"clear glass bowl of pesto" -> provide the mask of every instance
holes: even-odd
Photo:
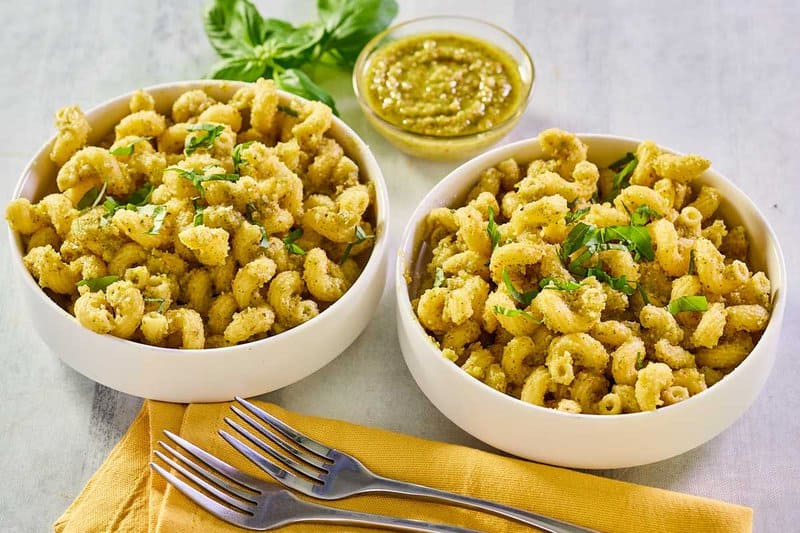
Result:
[[[358,59],[353,74],[354,89],[361,107],[374,128],[400,149],[412,155],[429,159],[448,160],[469,158],[501,139],[515,126],[527,106],[534,79],[533,63],[524,45],[512,35],[501,28],[476,19],[453,16],[436,16],[416,19],[393,26],[377,36],[365,46]]]

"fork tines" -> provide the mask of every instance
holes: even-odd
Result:
[[[190,483],[155,462],[150,462],[150,466],[177,489],[200,506],[222,519],[236,523],[253,515],[256,504],[256,497],[262,492],[257,488],[261,482],[238,470],[175,434],[165,430],[167,437],[183,449],[193,460],[163,441],[157,442],[169,455],[159,450],[154,451],[155,455],[166,464],[187,479]]]
[[[244,422],[266,440],[258,437],[252,431],[228,417],[224,419],[234,430],[269,456],[273,461],[269,460],[236,437],[222,429],[218,433],[237,450],[279,481],[301,492],[314,491],[315,482],[322,482],[331,464],[328,456],[333,450],[307,437],[248,401],[237,397],[237,400],[252,416],[235,406],[230,407]]]

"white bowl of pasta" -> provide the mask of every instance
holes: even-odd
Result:
[[[757,397],[773,365],[784,312],[786,275],[782,253],[771,227],[749,198],[699,156],[683,156],[648,142],[608,135],[575,135],[549,129],[536,138],[499,147],[455,169],[425,197],[408,222],[398,254],[395,273],[400,345],[411,374],[431,402],[459,427],[490,445],[520,457],[561,466],[595,469],[631,467],[670,458],[705,443],[733,423]]]
[[[49,347],[68,365],[99,383],[136,396],[174,402],[211,402],[265,393],[296,382],[326,365],[356,339],[372,316],[385,287],[388,205],[387,189],[374,155],[356,133],[325,107],[276,90],[272,82],[246,83],[205,80],[163,84],[117,97],[83,113],[77,107],[66,108],[57,115],[58,135],[45,144],[24,170],[6,213],[10,228],[11,254],[32,324]]]

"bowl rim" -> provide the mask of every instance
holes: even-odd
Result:
[[[319,323],[321,317],[333,316],[333,312],[349,304],[376,274],[388,244],[389,210],[388,189],[381,168],[368,144],[348,125],[340,118],[333,114],[332,121],[362,149],[368,166],[374,166],[375,174],[367,177],[375,186],[376,239],[368,260],[356,281],[343,296],[310,320],[273,336],[230,346],[194,349],[172,348],[157,346],[95,332],[81,325],[76,318],[51,299],[38,284],[24,264],[20,235],[8,225],[7,229],[13,264],[22,275],[27,288],[38,293],[41,302],[52,307],[75,326],[83,329],[110,343],[143,350],[168,353],[173,357],[195,357],[201,354],[220,355],[244,349],[268,348],[272,344],[289,341]],[[251,82],[231,80],[198,79],[162,83],[141,88],[146,92],[167,90],[184,87],[186,91],[205,87],[244,86]],[[49,157],[49,151],[56,137],[55,133],[38,149],[25,166],[18,179],[10,200],[21,198],[23,188],[37,161],[44,157]],[[107,108],[129,101],[136,89],[105,100],[83,112],[87,117],[102,112]],[[278,89],[280,99],[307,99]]]
[[[395,133],[431,142],[464,141],[491,134],[515,123],[525,111],[531,98],[535,84],[536,76],[535,64],[530,53],[522,41],[505,29],[493,23],[473,17],[458,15],[431,15],[411,19],[392,25],[374,37],[363,47],[356,60],[351,78],[355,96],[363,112],[379,122],[383,126]],[[522,53],[524,58],[522,62],[514,60],[518,66],[530,68],[530,81],[521,80],[523,85],[524,93],[513,113],[501,122],[486,130],[465,134],[446,136],[441,136],[418,133],[405,129],[390,122],[382,117],[373,109],[360,89],[360,82],[362,71],[367,65],[368,56],[374,51],[378,49],[378,44],[388,35],[397,30],[407,26],[421,22],[443,19],[461,21],[466,21],[486,27],[498,32],[509,38]],[[462,31],[455,31],[451,33],[471,36],[470,32]],[[505,52],[510,53],[503,47],[495,45]]]
[[[421,324],[412,306],[405,275],[408,265],[413,264],[414,257],[409,257],[406,262],[405,250],[410,247],[412,256],[416,243],[412,241],[425,216],[424,207],[432,199],[450,199],[445,192],[449,187],[450,182],[462,181],[474,184],[482,171],[502,152],[504,159],[539,142],[538,136],[499,146],[461,164],[445,176],[421,199],[409,218],[401,238],[397,252],[395,271],[395,289],[398,313],[397,319],[408,326],[409,335],[418,337],[432,362],[457,381],[464,387],[476,387],[476,391],[481,390],[496,402],[503,403],[510,409],[540,415],[550,415],[568,418],[597,421],[602,420],[608,424],[626,420],[653,418],[659,416],[678,416],[681,412],[693,407],[714,392],[731,387],[731,380],[724,379],[686,400],[654,410],[605,416],[582,413],[571,413],[529,403],[499,391],[472,377],[441,355],[441,351],[429,341],[429,335]],[[749,207],[763,225],[777,260],[777,277],[782,284],[776,286],[774,280],[770,279],[773,301],[773,306],[767,326],[747,358],[726,376],[741,375],[752,364],[753,357],[762,345],[762,341],[765,336],[779,330],[785,311],[787,286],[786,267],[782,249],[772,226],[752,199],[723,174],[709,167],[705,172],[710,172],[715,181],[721,180],[749,203]],[[574,133],[582,141],[601,140],[640,144],[643,140],[635,138],[610,134],[586,133]],[[666,146],[659,144],[661,150],[678,155],[683,154]]]

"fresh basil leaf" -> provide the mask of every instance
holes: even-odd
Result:
[[[361,243],[369,239],[374,239],[376,235],[368,235],[363,229],[360,225],[356,225],[354,232],[355,236],[355,240],[348,243],[345,248],[342,257],[339,262],[340,265],[346,261],[350,254],[353,246]]]
[[[522,293],[519,292],[514,286],[512,281],[505,268],[502,269],[502,278],[505,286],[512,298],[519,303],[527,307],[537,295],[539,291],[535,289]]]
[[[637,353],[637,360],[636,358],[635,366],[636,370],[640,370],[645,367],[645,354],[644,352],[641,352]]]
[[[241,0],[234,3],[229,29],[232,34],[240,36],[241,40],[251,47],[259,46],[265,38],[265,22],[262,17],[257,8],[248,0]]]
[[[706,296],[684,296],[671,301],[670,301],[667,307],[668,311],[672,314],[675,315],[681,312],[700,312],[708,310],[708,302]]]
[[[398,9],[397,3],[393,0],[318,0],[317,5],[319,16],[326,29],[325,43],[327,50],[338,64],[349,67],[353,66],[361,50],[371,38],[385,29],[397,15]]]
[[[120,277],[115,275],[106,276],[95,278],[88,278],[77,282],[76,286],[88,286],[91,292],[103,291],[110,285],[120,279]]]
[[[589,212],[590,208],[586,207],[578,210],[575,212],[568,212],[565,216],[565,220],[567,224],[571,224],[577,222],[582,218]]]
[[[497,225],[494,218],[494,212],[492,207],[488,207],[488,217],[487,232],[492,244],[492,251],[499,245],[499,243],[501,236]]]
[[[293,117],[299,117],[299,112],[288,106],[287,106],[280,104],[277,107],[278,110],[289,115]]]
[[[313,61],[315,52],[324,34],[324,28],[318,23],[308,23],[297,27],[293,27],[277,30],[262,45],[263,54],[284,69],[298,68]]]
[[[184,152],[187,156],[192,154],[200,148],[211,148],[215,142],[217,138],[221,135],[226,126],[218,124],[203,123],[190,126],[186,130],[193,132],[198,131],[203,133],[194,136],[190,135],[186,137],[185,142]]]
[[[297,240],[302,237],[303,233],[303,228],[297,228],[289,233],[283,240],[284,245],[289,253],[299,255],[305,255],[306,251],[298,245],[296,243]]]
[[[438,288],[444,285],[445,281],[445,273],[441,267],[436,267],[433,284],[433,288]]]
[[[206,73],[206,77],[212,79],[220,79],[253,82],[263,76],[267,77],[271,76],[272,72],[264,58],[253,56],[239,56],[225,58],[212,66],[210,70]]]
[[[100,190],[95,185],[89,189],[79,201],[76,207],[79,210],[83,210],[95,206],[97,201],[101,196]],[[105,181],[103,187],[105,189]]]
[[[206,175],[198,173],[196,170],[188,170],[175,166],[167,167],[166,171],[173,171],[179,174],[183,178],[191,181],[200,194],[201,199],[205,198],[205,190],[202,183],[209,181],[222,181],[237,182],[240,176],[237,174],[224,174],[222,173]]]
[[[509,309],[501,306],[495,305],[493,308],[493,312],[496,314],[502,315],[510,317],[521,316],[529,320],[538,324],[543,322],[535,319],[528,311],[517,309]]]
[[[619,240],[623,242],[630,250],[634,254],[634,259],[638,261],[643,258],[648,261],[654,260],[655,255],[649,233],[646,228],[639,226],[611,226],[603,229],[604,233],[603,242]]]
[[[164,298],[148,297],[144,297],[143,300],[147,303],[159,303],[157,310],[158,313],[163,313],[166,303],[166,299]]]
[[[635,154],[631,152],[627,152],[626,154],[619,159],[608,165],[608,168],[616,172],[620,171],[628,164],[635,159]]]
[[[597,229],[593,226],[580,222],[574,226],[561,245],[560,255],[561,254],[562,261],[566,263],[571,255],[581,248],[596,234]]]
[[[621,191],[621,190],[630,185],[630,177],[638,164],[638,160],[634,157],[627,162],[624,167],[615,174],[613,181],[612,189],[609,195],[609,197],[605,200],[610,201],[617,197]]]
[[[248,142],[237,144],[234,148],[232,152],[232,157],[234,172],[238,174],[242,163],[241,155],[241,151],[252,145],[254,141],[248,141]]]
[[[278,88],[310,100],[320,101],[328,105],[337,116],[339,115],[333,99],[329,93],[313,82],[309,76],[300,70],[291,68],[275,74],[274,79]]]
[[[242,36],[234,32],[233,25],[236,7],[241,0],[216,0],[206,8],[203,18],[203,24],[208,39],[211,45],[222,58],[229,58],[253,53],[253,49],[245,41]]]
[[[153,226],[144,234],[151,235],[155,235],[159,234],[167,213],[166,207],[163,205],[151,204],[137,208],[137,212],[153,218]]]
[[[120,146],[113,150],[110,150],[109,154],[116,155],[123,155],[128,156],[133,154],[135,150],[135,145],[142,141],[149,141],[153,137],[144,137],[138,136],[131,142],[129,144]]]
[[[637,289],[633,285],[629,284],[625,275],[618,278],[612,276],[603,270],[602,265],[595,267],[588,267],[586,274],[588,276],[594,276],[598,281],[607,283],[612,289],[619,291],[629,296],[633,294]]]
[[[569,280],[564,280],[551,277],[544,277],[539,284],[541,289],[558,290],[563,291],[572,292],[580,288],[583,284]]]
[[[147,204],[149,202],[153,189],[153,185],[147,181],[144,185],[132,193],[125,203],[139,206]]]
[[[654,220],[661,218],[660,214],[649,206],[645,204],[642,204],[635,209],[632,213],[629,212],[632,226],[643,226]]]

